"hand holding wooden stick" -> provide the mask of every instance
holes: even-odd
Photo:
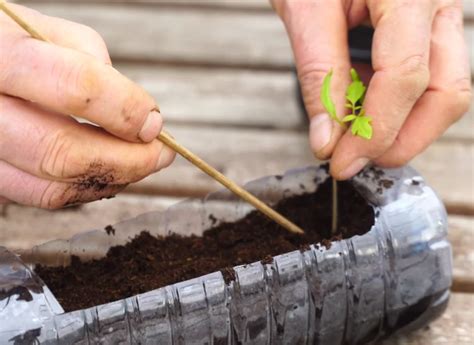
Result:
[[[239,186],[196,155],[181,145],[171,136],[163,130],[158,137],[159,140],[189,161],[194,165],[241,198],[251,204],[268,217],[273,220],[292,233],[301,234],[305,232],[299,227],[274,210],[256,197]],[[7,6],[5,0],[0,0],[0,9],[10,17],[34,38],[42,41],[51,42],[26,22]]]

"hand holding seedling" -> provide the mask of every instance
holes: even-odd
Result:
[[[382,166],[393,167],[405,164],[440,136],[447,128],[467,111],[471,100],[471,85],[467,49],[463,34],[463,18],[460,0],[407,1],[403,0],[337,0],[325,1],[303,0],[272,0],[273,6],[284,22],[292,44],[305,105],[311,120],[310,131],[310,143],[315,155],[321,159],[331,158],[331,172],[338,180],[352,177],[370,161]],[[362,109],[350,101],[347,97],[356,97],[361,90],[360,85],[348,90],[348,85],[354,85],[346,31],[369,20],[375,29],[372,51],[373,71],[366,66],[356,66],[368,88],[365,93]],[[325,84],[333,105],[321,100]]]
[[[105,45],[101,37],[88,27],[57,18],[49,17],[21,6],[9,4],[12,9],[51,40],[54,45],[34,39],[5,14],[0,11],[0,132],[1,136],[0,155],[0,203],[11,201],[46,208],[58,208],[67,204],[90,201],[113,195],[124,188],[126,184],[139,180],[169,165],[175,156],[174,151],[155,139],[161,129],[162,119],[152,97],[113,68]],[[73,114],[99,125],[100,127],[78,122],[68,115]]]

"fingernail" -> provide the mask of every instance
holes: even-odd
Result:
[[[311,118],[310,127],[310,144],[313,152],[317,153],[323,149],[329,142],[331,138],[331,134],[333,125],[331,120],[328,114],[322,113]]]
[[[157,162],[156,169],[155,171],[157,172],[164,168],[168,167],[173,161],[175,157],[176,154],[172,149],[165,145],[163,145],[163,147],[160,153],[160,155]]]
[[[350,178],[357,174],[360,171],[368,164],[370,160],[367,158],[363,157],[355,160],[347,167],[340,172],[337,176],[338,179],[345,180]]]
[[[159,133],[161,129],[162,123],[161,115],[157,110],[152,110],[148,115],[143,126],[138,135],[141,140],[145,142],[150,142],[156,138]]]

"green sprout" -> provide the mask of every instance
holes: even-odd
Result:
[[[347,115],[341,119],[337,116],[334,101],[331,99],[330,88],[333,71],[331,70],[324,78],[320,97],[323,105],[331,118],[342,126],[343,126],[347,123],[351,123],[351,131],[353,135],[361,137],[368,140],[372,139],[373,129],[371,124],[372,118],[366,115],[363,106],[366,88],[355,69],[351,68],[351,75],[352,81],[346,91],[346,102],[345,107],[351,110],[351,114]]]
[[[331,118],[343,127],[350,122],[352,134],[368,140],[372,139],[373,129],[371,124],[372,118],[366,115],[363,106],[366,88],[355,69],[350,70],[352,82],[346,89],[346,102],[345,107],[351,110],[350,114],[343,117],[342,120],[337,116],[335,104],[331,98],[330,89],[331,81],[333,72],[331,70],[324,78],[320,97],[323,105]],[[333,202],[332,213],[332,234],[335,235],[337,231],[338,221],[338,202],[337,181],[333,178],[332,198]]]

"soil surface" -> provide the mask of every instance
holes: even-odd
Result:
[[[142,233],[126,245],[111,248],[105,258],[88,262],[81,262],[78,257],[73,257],[70,267],[52,267],[37,266],[36,271],[52,291],[66,311],[76,310],[120,299],[178,282],[220,270],[227,281],[234,279],[232,266],[256,262],[271,263],[271,256],[295,250],[308,248],[309,244],[318,244],[330,247],[330,240],[345,238],[366,233],[372,226],[374,217],[373,210],[349,183],[343,182],[339,183],[339,233],[334,236],[330,234],[331,222],[331,181],[327,181],[316,192],[286,199],[280,202],[275,208],[305,230],[305,236],[291,234],[258,212],[253,212],[238,222],[222,224],[206,231],[202,237],[193,236],[187,237],[172,235],[165,237],[155,237],[146,232]],[[113,235],[112,227],[107,227],[107,232]]]

